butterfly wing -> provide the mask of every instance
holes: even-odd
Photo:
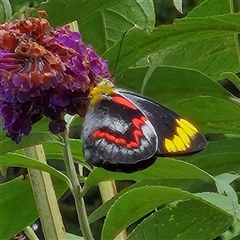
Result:
[[[104,98],[95,105],[89,108],[85,118],[82,131],[83,150],[87,162],[95,166],[99,166],[114,171],[130,172],[145,168],[152,164],[155,160],[154,156],[158,146],[158,139],[154,127],[146,116],[137,107],[121,94],[114,94]]]
[[[198,152],[204,149],[206,145],[206,141],[203,135],[201,135],[195,127],[187,120],[181,117],[176,113],[153,101],[145,97],[126,90],[119,90],[124,96],[141,109],[141,110],[148,118],[152,124],[158,136],[158,149],[156,153],[157,156],[175,156],[190,155]]]

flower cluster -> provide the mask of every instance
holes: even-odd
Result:
[[[84,44],[79,33],[70,31],[69,26],[53,29],[45,18],[30,18],[18,20],[0,25],[0,116],[2,119],[2,127],[10,138],[16,142],[20,141],[22,135],[27,135],[30,133],[32,124],[38,121],[44,116],[50,118],[49,130],[53,133],[59,133],[65,130],[65,123],[62,116],[66,113],[73,115],[78,114],[84,116],[87,106],[87,100],[82,100],[88,96],[89,89],[103,78],[113,78],[108,71],[107,62],[98,56],[91,46]]]

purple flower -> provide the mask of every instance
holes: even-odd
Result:
[[[27,135],[30,133],[32,124],[38,121],[44,116],[50,118],[49,130],[55,134],[59,133],[65,130],[65,123],[63,119],[64,114],[78,114],[81,116],[85,116],[88,101],[84,100],[88,95],[89,89],[98,83],[103,78],[113,79],[108,70],[107,61],[98,56],[91,46],[83,44],[80,33],[70,31],[69,25],[61,28],[53,29],[49,24],[47,20],[43,18],[31,18],[18,20],[0,25],[0,116],[2,119],[2,127],[6,132],[7,136],[16,142],[20,141],[22,135]]]

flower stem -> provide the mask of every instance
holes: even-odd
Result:
[[[61,134],[63,141],[65,144],[65,146],[63,146],[63,154],[66,168],[67,174],[72,184],[72,193],[74,197],[75,201],[78,218],[82,233],[85,240],[93,240],[93,238],[88,219],[85,206],[84,200],[81,196],[81,186],[80,186],[75,167],[72,157],[72,155],[69,143],[68,130],[65,131],[65,132]]]
[[[66,239],[66,234],[55,193],[50,175],[48,173],[44,172],[34,169],[28,169],[29,174],[31,183],[37,207],[43,230],[44,235],[46,239],[59,239],[63,240]],[[37,146],[29,147],[24,149],[25,155],[39,160],[41,162],[46,164],[46,160],[44,150],[42,145],[35,145]]]

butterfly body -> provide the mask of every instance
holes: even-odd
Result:
[[[95,166],[102,167],[109,170],[116,171],[131,172],[146,168],[152,164],[158,156],[185,155],[201,151],[205,147],[206,143],[204,138],[192,124],[175,113],[159,104],[145,97],[126,90],[118,89],[108,80],[104,80],[91,90],[89,97],[89,108],[86,115],[82,132],[83,150],[87,162]]]

